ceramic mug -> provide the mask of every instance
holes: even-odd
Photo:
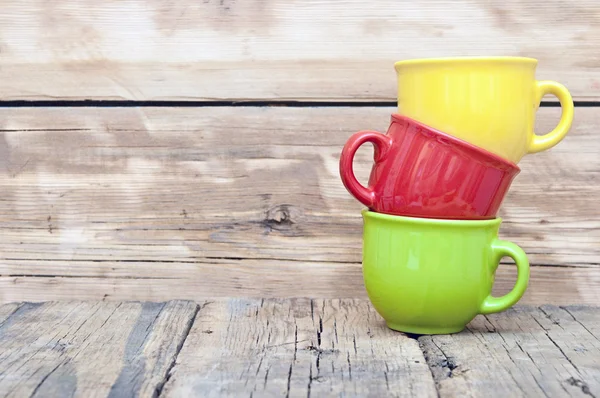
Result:
[[[348,191],[369,209],[386,214],[420,217],[462,219],[489,219],[494,218],[514,178],[520,171],[516,165],[498,156],[404,116],[393,114],[387,134],[371,131],[360,131],[351,136],[343,147],[339,165],[342,182]],[[358,147],[367,142],[372,142],[375,148],[374,162],[367,187],[360,184],[353,173],[353,160]]]
[[[414,59],[395,63],[398,87],[398,112],[434,128],[462,139],[513,162],[518,163],[525,154],[538,152],[551,148],[562,140],[570,128],[573,120],[573,102],[570,94],[564,86],[554,81],[535,81],[536,59],[517,57],[459,57],[453,58]],[[545,94],[552,94],[559,99],[562,109],[562,116],[556,128],[549,133],[541,136],[534,134],[535,114],[542,98]]]
[[[498,239],[498,230],[502,219],[468,221],[440,220],[394,216],[364,210],[362,214],[364,222],[363,245],[363,277],[368,296],[375,309],[385,320],[389,328],[399,331],[418,334],[443,334],[460,332],[477,314],[487,314],[504,311],[519,301],[526,290],[529,278],[529,264],[525,252],[513,243]],[[493,297],[491,293],[495,272],[503,255],[515,259],[518,272],[516,283],[512,291],[502,297]]]

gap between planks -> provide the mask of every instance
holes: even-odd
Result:
[[[242,99],[238,101],[193,101],[168,100],[162,101],[157,100],[145,101],[113,100],[14,100],[0,101],[0,108],[107,108],[141,108],[145,107],[166,108],[176,108],[231,107],[235,108],[248,107],[254,108],[271,107],[310,108],[319,107],[327,108],[336,107],[349,107],[353,108],[370,107],[379,108],[377,107],[394,108],[398,104],[393,101],[366,101],[362,102],[346,101],[312,101],[298,100],[276,101],[259,101]],[[600,107],[600,101],[574,100],[574,107]],[[560,107],[559,101],[541,101],[539,106],[543,108],[548,107]]]

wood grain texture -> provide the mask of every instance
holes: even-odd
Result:
[[[4,2],[0,16],[0,100],[111,99],[147,100],[298,100],[351,101],[394,100],[396,95],[394,62],[402,59],[445,56],[498,55],[530,56],[540,60],[538,78],[556,80],[566,85],[577,100],[599,99],[600,83],[597,72],[600,62],[596,54],[600,43],[600,7],[596,0],[582,0],[567,3],[561,0],[504,1],[446,0],[399,2],[391,0],[372,2],[353,0],[334,1],[270,0],[237,1],[233,0],[164,0],[106,2],[67,0],[49,2],[37,0],[25,2]]]
[[[155,397],[160,392],[197,312],[198,306],[193,302],[175,301],[166,303],[154,303],[70,302],[41,304],[23,303],[5,321],[0,323],[0,397],[123,397],[128,396]],[[0,307],[2,313],[5,307]]]
[[[464,332],[455,335],[419,337],[419,341],[434,375],[440,397],[475,396],[503,397],[510,396],[557,396],[592,397],[600,395],[600,342],[597,331],[600,320],[600,313],[597,309],[574,307],[543,306],[539,308],[518,306],[505,312],[488,316],[480,316],[473,321]]]
[[[210,108],[34,108],[0,109],[0,249],[1,301],[40,299],[44,293],[30,287],[44,287],[49,299],[65,296],[71,288],[89,298],[120,297],[129,287],[136,299],[161,300],[173,286],[185,286],[179,293],[188,298],[215,296],[272,296],[346,297],[350,292],[362,296],[360,266],[362,246],[361,205],[346,192],[338,176],[338,157],[345,140],[356,130],[373,128],[385,131],[392,108]],[[561,290],[549,289],[562,300],[562,292],[573,292],[573,300],[596,300],[600,251],[600,211],[595,203],[600,191],[600,144],[595,131],[600,119],[594,108],[577,108],[573,129],[563,142],[549,151],[527,156],[501,210],[501,236],[522,246],[533,264],[575,268],[533,271],[532,288],[560,283]],[[539,131],[548,131],[559,117],[559,108],[541,108],[538,117]],[[356,159],[356,172],[366,180],[372,159],[370,148],[363,148]],[[540,290],[531,297],[549,297]],[[74,287],[79,281],[86,290]]]
[[[194,396],[313,397],[317,396],[362,397],[481,397],[597,397],[600,393],[600,307],[544,305],[537,307],[519,305],[502,313],[476,317],[463,332],[451,335],[427,336],[408,335],[390,330],[368,301],[361,299],[336,299],[332,300],[213,298],[199,303],[180,301],[162,303],[73,301],[58,303],[16,303],[0,306],[0,312],[5,318],[0,324],[0,397],[187,397]]]
[[[5,321],[5,320],[11,316],[21,305],[20,303],[10,303],[0,306],[0,328]]]
[[[208,297],[255,297],[281,298],[300,297],[323,298],[366,298],[360,264],[341,264],[306,262],[286,262],[280,261],[251,263],[241,261],[235,264],[218,266],[197,264],[195,270],[187,273],[184,277],[167,279],[130,277],[126,278],[102,277],[0,277],[0,302],[62,300],[80,299],[85,300],[166,300],[177,299],[202,300]],[[519,304],[596,304],[600,302],[600,271],[598,267],[588,268],[578,267],[574,268],[537,266],[532,268],[529,286]],[[513,266],[502,265],[497,273],[493,293],[498,296],[509,292],[515,283],[516,271]],[[171,263],[152,264],[168,269]],[[76,261],[71,267],[75,268],[80,264]]]
[[[249,300],[241,299],[209,303],[202,308],[178,357],[170,378],[163,391],[164,397],[188,397],[192,396],[215,397],[263,396],[308,397],[314,396],[373,397],[391,396],[406,397],[436,397],[436,392],[431,374],[416,340],[388,329],[367,301],[359,300]]]

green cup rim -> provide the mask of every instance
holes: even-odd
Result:
[[[472,227],[477,227],[497,225],[501,224],[503,218],[497,217],[492,219],[476,220],[437,219],[433,218],[410,217],[380,213],[367,209],[363,209],[361,212],[363,218],[367,218],[378,219],[393,222],[399,222],[411,224],[430,225]]]

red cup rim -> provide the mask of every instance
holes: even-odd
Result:
[[[470,151],[478,153],[488,158],[492,161],[499,163],[503,166],[520,172],[520,168],[514,163],[502,157],[456,137],[435,129],[418,121],[398,113],[393,113],[391,117],[392,122],[396,121],[399,122],[407,122],[418,126],[428,131],[440,136],[449,141],[457,146]]]

